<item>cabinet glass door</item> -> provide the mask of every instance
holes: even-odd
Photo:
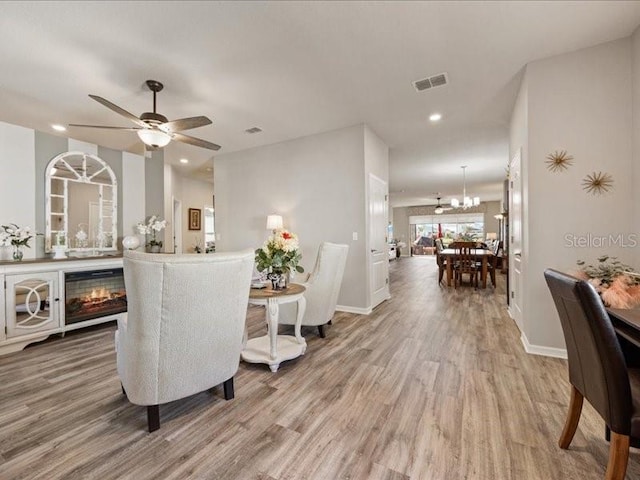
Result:
[[[52,272],[38,274],[22,275],[7,275],[6,280],[6,303],[7,337],[14,337],[56,328],[59,326],[58,315],[58,309],[57,272]]]

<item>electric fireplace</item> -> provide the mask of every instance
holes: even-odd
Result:
[[[121,313],[127,311],[127,302],[122,268],[76,272],[65,272],[65,324],[75,323],[106,316]]]

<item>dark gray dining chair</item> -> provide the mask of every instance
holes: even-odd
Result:
[[[594,407],[611,431],[611,442],[605,480],[623,480],[626,472],[629,453],[630,437],[640,437],[640,369],[628,368],[624,355],[612,324],[601,298],[590,283],[551,269],[546,269],[544,275],[560,318],[566,344],[571,392],[569,410],[559,442],[560,449],[568,449],[578,426],[584,398]]]

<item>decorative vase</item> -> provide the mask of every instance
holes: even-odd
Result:
[[[130,250],[134,250],[138,248],[140,244],[140,239],[136,236],[125,236],[122,241],[122,245],[125,249]]]
[[[153,245],[151,246],[150,247],[150,253],[160,253],[161,249],[161,246],[157,245]]]
[[[23,252],[20,247],[21,246],[16,245],[14,246],[13,259],[15,261],[22,261],[23,257]]]
[[[268,273],[267,278],[271,281],[273,290],[285,290],[288,286],[289,280],[288,273]]]
[[[56,245],[52,247],[54,254],[52,258],[55,259],[63,259],[67,258],[67,257],[66,253],[67,249],[65,245]]]

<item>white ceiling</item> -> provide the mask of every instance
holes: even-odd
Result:
[[[462,165],[467,165],[467,192],[488,199],[498,199],[508,155],[508,122],[523,66],[530,61],[629,36],[640,21],[640,1],[534,2],[319,2],[2,2],[0,6],[0,120],[50,132],[51,123],[79,123],[130,126],[125,119],[90,99],[87,94],[98,94],[137,115],[152,109],[152,94],[142,86],[147,79],[157,79],[166,85],[158,97],[158,111],[171,119],[200,115],[212,117],[213,125],[185,132],[222,145],[220,153],[236,151],[366,122],[390,147],[390,187],[393,206],[434,203],[435,192],[442,192],[445,198],[462,194]],[[142,153],[142,146],[133,132],[112,132],[76,128],[63,134],[118,149]],[[185,156],[191,163],[181,170],[206,174],[214,152],[173,142],[164,150],[172,163]],[[449,74],[450,85],[417,93],[411,81],[443,72]],[[434,110],[443,114],[442,122],[433,125],[427,118]],[[265,132],[249,136],[243,130],[257,125]]]

